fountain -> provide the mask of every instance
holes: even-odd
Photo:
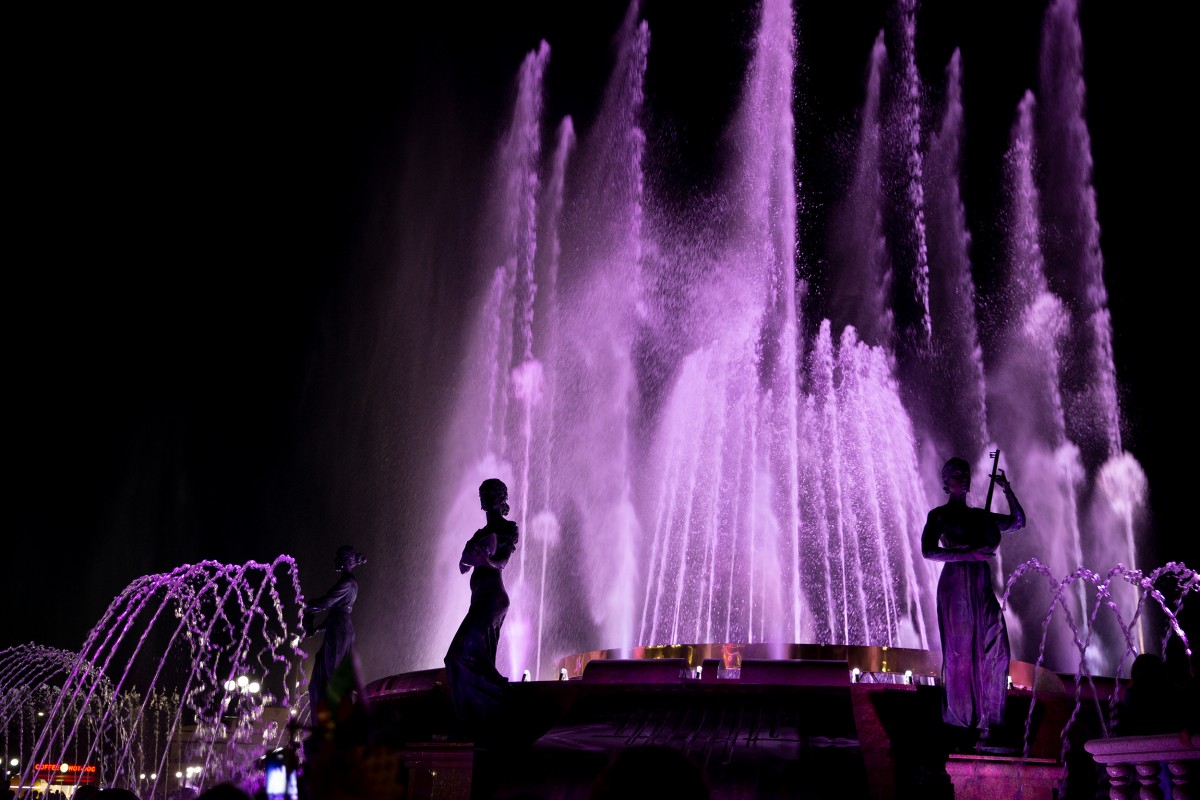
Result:
[[[1148,571],[1138,556],[1148,488],[1141,466],[1123,446],[1084,104],[1077,3],[1055,0],[1045,16],[1042,80],[1014,109],[1004,172],[1005,223],[994,284],[977,284],[960,167],[965,138],[962,60],[950,57],[941,87],[926,86],[916,66],[916,3],[902,0],[869,51],[858,124],[838,163],[845,183],[826,217],[805,192],[805,175],[832,166],[804,160],[829,155],[798,122],[796,82],[804,37],[786,0],[763,0],[747,51],[740,93],[703,181],[675,174],[669,139],[653,129],[647,84],[655,62],[655,34],[633,2],[615,38],[612,69],[599,107],[586,124],[546,111],[555,62],[551,41],[532,47],[517,72],[510,120],[498,141],[476,245],[478,294],[452,406],[436,428],[442,461],[430,471],[431,505],[445,511],[415,590],[397,669],[437,666],[466,607],[466,586],[455,567],[463,542],[480,521],[475,489],[486,476],[507,481],[523,542],[505,577],[513,601],[501,645],[501,667],[510,677],[557,678],[563,657],[604,648],[618,655],[693,642],[780,656],[804,646],[932,651],[938,644],[933,594],[939,571],[919,555],[925,511],[942,501],[935,477],[945,456],[960,453],[983,469],[997,448],[1025,503],[1031,525],[1004,545],[997,571],[1016,656],[1076,678],[1077,691],[1093,675],[1119,675],[1134,653],[1178,635],[1183,598],[1200,586],[1189,567],[1173,563]],[[0,723],[25,785],[66,763],[68,775],[139,787],[145,799],[247,773],[254,758],[285,741],[287,719],[303,720],[305,694],[297,682],[300,590],[290,557],[267,564],[196,564],[137,580],[116,598],[77,654],[31,646],[0,652]],[[376,624],[369,647],[391,656]]]
[[[461,545],[479,523],[474,491],[483,478],[496,475],[512,486],[514,515],[524,538],[506,579],[513,602],[501,640],[501,672],[553,678],[568,653],[684,643],[821,644],[936,649],[935,566],[921,558],[919,540],[926,510],[942,501],[936,475],[946,456],[964,454],[984,476],[989,452],[998,449],[1023,498],[1031,524],[1004,545],[997,575],[1010,575],[1036,561],[1060,579],[1083,567],[1137,574],[1148,487],[1137,458],[1123,449],[1084,103],[1078,4],[1056,0],[1045,13],[1041,81],[1015,109],[1004,173],[1005,219],[998,281],[977,286],[959,168],[964,143],[963,67],[957,51],[946,66],[944,86],[925,86],[916,67],[916,3],[901,0],[871,51],[856,135],[843,160],[844,190],[817,237],[803,189],[807,164],[798,157],[794,75],[804,62],[793,10],[785,0],[766,0],[759,9],[740,92],[706,181],[683,187],[659,135],[648,127],[646,83],[655,58],[653,32],[633,2],[614,40],[612,69],[599,107],[585,131],[569,116],[547,119],[544,98],[555,61],[550,41],[530,49],[516,77],[511,116],[496,148],[478,244],[478,296],[454,406],[442,421],[441,526],[429,572],[452,582]],[[1132,650],[1148,647],[1140,581],[1116,582],[1097,617],[1095,584],[1073,580],[1043,627],[1040,590],[1018,580],[1005,593],[1014,654],[1063,672],[1116,674]],[[421,620],[413,667],[435,666],[466,606],[463,587],[440,577],[422,594],[439,600],[409,611]],[[1039,154],[1056,168],[1037,172]]]
[[[263,753],[291,742],[292,722],[305,724],[307,695],[303,686],[300,611],[303,602],[294,560],[281,555],[272,562],[237,565],[204,562],[133,580],[109,605],[77,654],[31,644],[0,651],[0,728],[3,732],[5,762],[24,788],[46,782],[53,786],[127,786],[145,800],[184,789],[199,790],[222,781],[248,779]]]

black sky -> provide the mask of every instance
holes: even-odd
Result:
[[[6,155],[8,404],[4,438],[9,488],[1,648],[28,641],[75,649],[109,600],[135,577],[203,559],[237,563],[289,553],[299,558],[308,592],[323,591],[333,547],[363,534],[352,494],[323,481],[334,472],[369,483],[383,480],[367,446],[332,448],[327,439],[353,430],[355,396],[337,401],[340,379],[379,354],[354,348],[381,338],[348,336],[359,298],[386,281],[388,238],[403,235],[387,220],[402,150],[416,142],[463,147],[464,173],[486,156],[504,113],[508,88],[523,55],[545,37],[554,49],[546,102],[551,115],[571,112],[584,128],[608,71],[609,43],[625,5],[536,2],[388,12],[250,10],[217,17],[175,9],[150,13],[29,11],[6,24]],[[1190,416],[1191,201],[1196,161],[1184,121],[1192,90],[1186,27],[1143,8],[1084,0],[1082,13],[1095,176],[1127,445],[1150,475],[1158,563],[1174,558],[1196,563],[1184,502],[1195,428]],[[925,74],[939,76],[954,46],[963,47],[970,166],[963,175],[968,201],[992,193],[1016,102],[1035,80],[1042,3],[938,0],[922,4],[919,55]],[[736,3],[704,13],[694,3],[648,2],[651,29],[650,108],[674,126],[682,154],[708,158],[723,117],[706,103],[736,92],[750,11]],[[799,122],[840,128],[857,108],[870,44],[886,18],[887,3],[799,2]],[[451,116],[423,118],[446,95]],[[469,186],[451,195],[469,203]]]

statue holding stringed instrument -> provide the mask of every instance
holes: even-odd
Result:
[[[925,558],[944,563],[937,588],[937,608],[942,653],[943,721],[959,730],[965,739],[978,737],[978,749],[985,751],[1000,749],[1009,663],[1009,641],[1003,614],[993,588],[990,560],[995,554],[1003,536],[1025,526],[1025,514],[999,462],[999,450],[992,452],[993,464],[984,508],[969,506],[966,499],[971,485],[971,464],[958,456],[948,460],[942,468],[943,487],[948,495],[946,503],[930,510],[922,536],[922,553]],[[1008,514],[990,511],[994,486],[1000,487],[1007,501]]]

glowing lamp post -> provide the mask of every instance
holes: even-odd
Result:
[[[237,692],[243,695],[251,695],[259,693],[261,689],[260,683],[251,679],[245,675],[241,675],[236,680],[230,679],[225,683],[224,688],[230,692]]]

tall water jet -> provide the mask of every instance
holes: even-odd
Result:
[[[889,184],[895,188],[886,207],[894,216],[890,228],[895,241],[893,249],[899,267],[894,304],[900,311],[899,338],[895,344],[903,369],[910,361],[924,358],[930,346],[932,333],[929,304],[929,272],[925,219],[924,141],[922,129],[922,86],[916,63],[916,0],[899,0],[894,10],[893,37],[896,65],[891,111],[885,144],[895,153],[884,165],[894,168]]]
[[[1061,345],[1068,323],[1061,300],[1048,289],[1040,243],[1041,203],[1035,179],[1033,118],[1035,99],[1027,92],[1019,107],[1006,160],[1009,204],[1006,214],[1009,241],[998,315],[1005,323],[995,325],[993,364],[989,367],[988,408],[990,426],[1015,475],[1040,475],[1040,481],[1022,489],[1023,504],[1037,531],[1044,525],[1058,533],[1050,541],[1022,532],[1009,537],[1001,551],[1000,570],[1036,555],[1060,576],[1082,563],[1077,505],[1078,488],[1083,480],[1076,447],[1067,437],[1063,404],[1059,388]],[[1051,655],[1064,659],[1070,658],[1069,638],[1061,642],[1062,628]],[[1083,596],[1076,595],[1069,609],[1076,621],[1083,618]],[[1020,637],[1019,625],[1013,634]]]
[[[846,156],[851,162],[852,177],[844,196],[833,211],[829,251],[831,289],[825,304],[825,314],[836,327],[853,326],[864,343],[889,348],[894,345],[896,334],[892,297],[892,263],[884,231],[884,213],[887,202],[882,183],[882,120],[883,85],[887,70],[888,54],[884,34],[880,31],[871,50],[865,96],[861,109],[855,152]]]
[[[819,641],[925,647],[934,621],[930,598],[936,573],[920,556],[919,539],[926,503],[919,476],[916,434],[906,405],[911,402],[899,378],[897,352],[904,354],[910,379],[915,377],[928,349],[928,275],[925,240],[919,119],[913,106],[919,99],[913,72],[903,65],[899,77],[891,70],[885,32],[881,30],[872,47],[855,153],[849,163],[854,178],[831,220],[831,298],[820,309],[826,318],[818,326],[803,378],[805,398],[801,416],[804,508],[806,557],[824,570],[805,569]],[[911,59],[912,18],[902,12],[898,31],[900,52]]]
[[[1046,199],[1042,240],[1050,286],[1062,300],[1072,320],[1064,335],[1061,378],[1066,434],[1078,448],[1085,479],[1079,489],[1078,514],[1088,534],[1081,543],[1082,563],[1121,564],[1137,570],[1138,530],[1145,522],[1146,479],[1139,462],[1123,449],[1112,331],[1094,185],[1091,139],[1085,114],[1084,51],[1077,0],[1054,0],[1046,10],[1041,41],[1037,144],[1042,172],[1041,191]],[[1121,644],[1121,631],[1108,626],[1101,634],[1110,651]],[[1123,586],[1117,600],[1128,614],[1138,599]],[[1097,668],[1111,667],[1111,660],[1095,655]],[[1145,630],[1139,630],[1139,646],[1146,647]]]
[[[947,390],[932,392],[929,416],[941,424],[930,428],[921,458],[924,474],[935,474],[948,454],[967,454],[974,458],[983,453],[989,440],[986,417],[986,385],[976,314],[976,295],[970,254],[971,240],[960,186],[963,128],[961,53],[956,48],[946,69],[946,89],[941,125],[931,139],[925,163],[930,279],[930,317],[937,323],[929,358],[931,377]]]
[[[565,245],[574,257],[561,265],[559,287],[561,297],[558,388],[567,392],[556,403],[563,417],[556,423],[561,515],[571,541],[565,557],[578,558],[579,592],[595,639],[623,645],[635,642],[639,591],[639,546],[643,529],[635,508],[636,416],[639,399],[635,359],[636,334],[646,312],[642,268],[644,247],[644,81],[651,36],[637,3],[632,3],[614,40],[615,61],[594,126],[579,147],[575,189],[563,219]]]
[[[545,444],[536,455],[530,475],[536,494],[531,496],[536,510],[525,533],[526,546],[536,548],[541,565],[536,580],[538,597],[536,615],[537,625],[533,663],[540,673],[544,644],[555,631],[553,623],[547,624],[547,595],[551,549],[559,544],[559,522],[556,514],[554,443],[556,439],[555,418],[557,345],[559,340],[558,272],[561,254],[560,228],[567,166],[575,145],[575,134],[572,119],[566,116],[560,123],[545,193],[539,230],[545,231],[541,237],[547,244],[539,250],[540,311],[534,313],[538,322],[535,345],[544,358],[541,376],[541,386],[536,398],[544,404],[533,434],[536,440]]]
[[[1064,400],[1067,406],[1068,436],[1079,445],[1089,474],[1109,458],[1121,453],[1121,436],[1112,350],[1111,318],[1108,309],[1094,187],[1090,136],[1085,116],[1086,90],[1083,77],[1083,43],[1079,24],[1077,0],[1054,0],[1046,10],[1040,60],[1038,145],[1043,173],[1042,190],[1047,199],[1043,242],[1052,288],[1064,301],[1075,321],[1064,344],[1067,366],[1062,376]]]
[[[793,18],[786,3],[765,2],[741,98],[730,122],[729,139],[735,143],[728,170],[719,177],[717,190],[729,212],[724,220],[702,221],[697,213],[688,221],[703,228],[714,252],[706,259],[679,246],[680,229],[663,221],[653,227],[660,258],[653,265],[657,293],[651,303],[653,323],[642,332],[643,351],[678,350],[675,377],[657,417],[648,418],[657,428],[643,473],[654,523],[639,642],[666,643],[713,636],[722,641],[779,641],[800,635],[806,610],[798,579],[798,535],[796,427],[798,330],[795,267],[794,125],[791,110],[794,61]],[[695,329],[684,329],[682,341],[668,342],[666,337],[682,335],[663,322],[680,308],[673,296],[686,291],[692,302],[686,309]],[[697,422],[712,436],[696,436]]]

